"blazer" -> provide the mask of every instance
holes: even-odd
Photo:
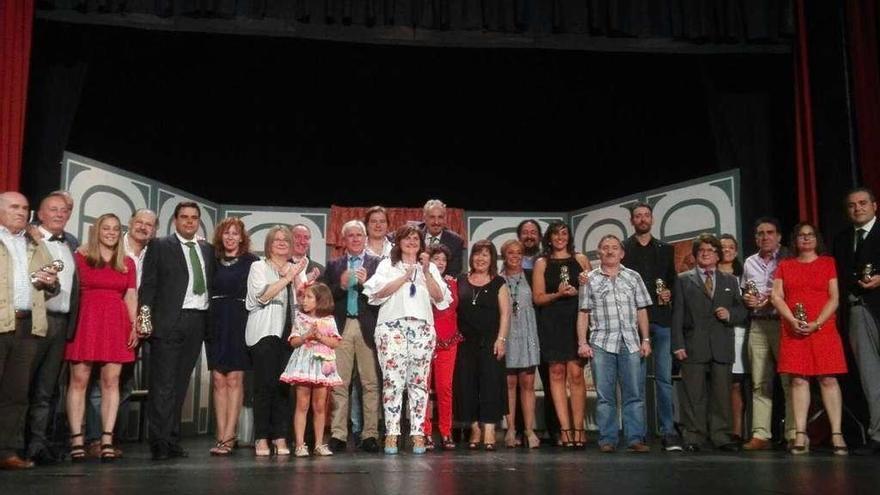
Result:
[[[672,351],[685,349],[688,356],[685,361],[691,363],[706,363],[711,362],[734,363],[734,326],[743,325],[747,317],[747,311],[743,303],[737,280],[734,276],[715,270],[714,294],[711,299],[706,292],[697,268],[677,275],[673,292]],[[715,318],[714,310],[718,307],[725,307],[730,313],[730,319],[726,323]]]
[[[440,243],[446,246],[451,251],[451,258],[447,263],[446,274],[455,277],[462,273],[465,267],[463,267],[463,256],[465,249],[465,242],[458,234],[448,229],[444,228],[440,237]],[[419,228],[425,238],[427,245],[427,231],[423,222]]]
[[[844,308],[850,294],[861,298],[871,313],[876,318],[880,318],[880,289],[864,290],[856,283],[861,277],[861,271],[866,263],[872,263],[876,273],[880,273],[880,218],[865,238],[859,252],[853,252],[854,240],[854,229],[851,225],[836,235],[833,244],[833,254],[836,261],[841,306]],[[847,311],[840,310],[837,315],[845,315]],[[842,330],[848,327],[841,325]]]
[[[340,334],[342,334],[347,316],[347,287],[340,284],[340,277],[348,268],[348,255],[346,254],[329,262],[325,270],[320,277],[320,281],[328,285],[333,295],[334,301],[334,315]],[[358,284],[356,288],[358,295],[357,299],[358,309],[358,320],[365,343],[370,349],[375,348],[374,335],[379,307],[368,304],[368,299],[363,293],[363,284]],[[381,258],[363,252],[363,266],[367,272],[367,280],[374,275]]]
[[[180,315],[188,283],[187,261],[176,233],[168,236],[151,240],[143,264],[143,272],[139,294],[139,307],[145,305],[151,308],[154,336],[160,338],[175,325]],[[198,241],[205,266],[205,280],[209,298],[214,274],[214,251],[212,246],[204,241]]]

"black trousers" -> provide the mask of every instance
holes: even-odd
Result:
[[[466,340],[458,345],[454,378],[453,403],[454,401],[455,420],[465,422],[498,423],[508,411],[505,361],[496,359],[491,344],[482,345],[478,342],[471,342]]]
[[[207,328],[207,311],[183,310],[175,326],[158,337],[151,337],[150,371],[150,384],[148,404],[149,433],[151,445],[178,444],[180,440],[180,425],[182,408],[193,369],[200,354]]]
[[[34,372],[30,389],[30,403],[27,418],[27,456],[33,456],[50,445],[48,431],[50,420],[54,414],[54,405],[58,403],[57,399],[60,395],[58,385],[58,380],[64,360],[64,353],[66,342],[66,334],[68,323],[68,314],[49,314],[47,337],[39,339],[33,365]]]
[[[290,399],[290,386],[280,381],[279,378],[286,366],[292,352],[288,344],[279,337],[271,336],[263,338],[249,349],[253,363],[254,383],[254,439],[276,439],[289,437],[292,418],[292,411]]]
[[[731,442],[732,426],[732,412],[730,392],[732,381],[731,364],[714,362],[706,363],[681,363],[682,386],[681,409],[680,413],[684,431],[683,435],[685,443],[702,445],[708,438],[717,447]]]
[[[32,321],[30,317],[16,320],[15,331],[0,334],[0,460],[17,454],[24,446],[24,431],[29,400],[28,393],[33,363],[40,342],[43,338],[31,334]]]

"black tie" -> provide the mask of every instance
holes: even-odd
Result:
[[[64,242],[65,240],[63,235],[53,235],[49,237],[48,241],[51,242]]]
[[[855,231],[855,236],[856,240],[855,245],[855,252],[859,252],[864,242],[866,231],[860,228]]]

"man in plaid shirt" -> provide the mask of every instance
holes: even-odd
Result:
[[[621,385],[624,429],[628,452],[642,453],[649,452],[650,448],[644,441],[646,433],[645,410],[645,358],[651,354],[647,308],[653,303],[639,274],[620,264],[625,254],[621,240],[613,235],[605,235],[599,242],[600,267],[588,272],[587,283],[581,284],[579,298],[580,310],[577,327],[579,356],[592,359],[592,370],[597,389],[598,399],[596,417],[600,432],[599,445],[602,453],[614,453],[619,440],[616,399],[618,381]]]

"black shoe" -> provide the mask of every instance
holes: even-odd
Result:
[[[182,458],[188,458],[188,452],[182,448],[179,444],[170,444],[168,447],[168,452],[170,457],[175,458],[173,457]]]
[[[880,454],[880,441],[874,440],[872,439],[865,445],[852,451],[854,455],[865,456]]]
[[[347,443],[332,436],[328,443],[328,446],[331,451],[335,453],[344,453],[347,447]]]
[[[53,454],[48,447],[45,447],[40,449],[34,453],[27,455],[29,459],[39,466],[44,466],[53,465],[59,463],[61,459],[57,455]]]
[[[665,451],[682,451],[683,448],[679,439],[677,435],[666,435],[661,441],[663,447]]]
[[[719,451],[730,452],[740,452],[742,449],[740,444],[735,442],[729,442],[718,447]]]
[[[694,443],[689,443],[684,446],[683,449],[685,452],[694,453],[698,452],[701,450],[699,445]]]
[[[353,432],[352,434],[352,438],[353,444],[355,448],[359,448],[362,440],[360,432]]]
[[[380,448],[376,438],[370,437],[362,440],[360,448],[364,451],[370,453],[378,453],[380,450]]]
[[[156,444],[151,446],[152,460],[156,461],[159,460],[166,460],[170,458],[170,454],[169,449],[167,444]]]

